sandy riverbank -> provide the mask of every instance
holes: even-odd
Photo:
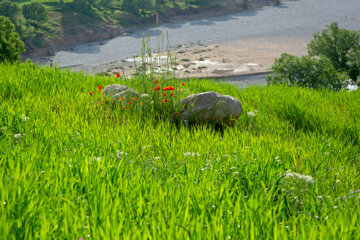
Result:
[[[182,47],[171,52],[171,56],[176,56],[177,68],[175,75],[182,78],[202,77],[216,77],[214,78],[236,76],[263,72],[267,72],[273,63],[275,58],[278,58],[282,52],[287,52],[298,56],[306,54],[306,46],[308,39],[304,38],[300,39],[284,38],[256,38],[252,39],[232,41],[225,44],[217,44],[189,46]],[[133,58],[125,58],[118,61],[94,66],[82,67],[81,70],[88,73],[99,73],[103,72],[108,74],[125,73],[126,76],[131,76],[134,72],[134,65]],[[165,60],[168,54],[164,53],[161,55]]]

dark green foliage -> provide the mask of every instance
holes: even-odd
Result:
[[[286,83],[289,85],[295,85],[303,87],[312,88],[325,88],[338,90],[342,88],[343,78],[336,70],[332,65],[330,60],[326,57],[322,57],[318,59],[307,56],[299,57],[293,56],[289,54],[283,53],[278,60],[277,58],[273,66],[272,65],[273,76],[268,76],[266,80],[269,83]]]
[[[122,4],[122,9],[137,16],[144,15],[144,12],[155,9],[154,8],[153,3],[151,0],[124,0]]]
[[[19,34],[14,31],[15,30],[14,26],[10,20],[8,18],[0,16],[0,62],[8,61],[10,62],[14,62],[19,60],[19,54],[25,51],[24,47],[24,43],[20,40]]]
[[[196,5],[202,6],[207,4],[208,0],[193,0],[193,4]]]
[[[46,9],[44,5],[40,3],[36,2],[34,2],[27,4],[23,5],[22,10],[24,18],[29,22],[31,22],[35,24],[37,24],[45,22],[48,18],[48,14]]]
[[[355,31],[339,28],[337,23],[332,23],[326,27],[328,28],[319,33],[315,33],[313,40],[310,41],[308,45],[308,52],[310,56],[324,56],[330,59],[334,67],[339,70],[344,71],[348,71],[354,63],[359,67],[356,63],[352,62],[352,54],[357,51],[357,54],[359,54],[358,50],[360,49],[360,31]]]
[[[59,7],[62,11],[64,9],[65,5],[65,4],[64,0],[59,0]]]
[[[4,16],[9,18],[14,24],[17,22],[16,20],[18,16],[20,13],[20,9],[17,4],[7,1],[2,1],[4,2],[0,2],[0,16]]]
[[[74,8],[78,11],[80,11],[84,9],[90,9],[92,5],[94,2],[94,0],[73,0],[73,4]]]
[[[289,85],[294,85],[312,88],[325,88],[339,90],[344,84],[346,79],[350,78],[355,81],[360,74],[360,31],[355,31],[339,28],[337,23],[333,23],[320,33],[315,33],[313,38],[308,45],[308,50],[309,56],[305,56],[300,58],[287,54],[282,54],[280,58],[275,60],[272,70],[274,75],[267,77],[267,83],[286,83]]]

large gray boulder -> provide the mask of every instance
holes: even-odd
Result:
[[[106,100],[118,101],[122,98],[127,99],[133,98],[137,98],[139,95],[135,90],[127,86],[118,84],[114,84],[107,86],[103,92],[103,95]]]
[[[227,95],[223,95],[216,92],[205,92],[191,95],[180,101],[180,109],[179,114],[182,119],[186,120],[190,123],[206,123],[211,122],[220,125],[225,124],[231,126],[235,123],[235,119],[239,118],[242,113],[242,106],[239,100],[231,96]]]

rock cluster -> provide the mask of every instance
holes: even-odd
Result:
[[[223,95],[216,92],[202,92],[204,93],[193,94],[180,101],[179,105],[180,107],[179,116],[181,120],[186,120],[189,124],[202,123],[213,123],[217,125],[224,125],[233,126],[236,119],[240,117],[243,111],[242,106],[239,100],[229,95]],[[126,99],[131,98],[149,98],[149,95],[145,94],[140,95],[137,91],[127,86],[117,84],[113,84],[106,87],[103,93],[104,99],[112,101],[118,101],[122,98]]]

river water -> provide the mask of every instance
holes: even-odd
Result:
[[[170,41],[170,47],[181,45],[190,45],[199,43],[204,44],[226,44],[232,41],[250,40],[253,38],[261,38],[266,39],[275,37],[285,39],[303,38],[310,39],[314,32],[319,32],[332,22],[338,22],[340,27],[356,30],[360,28],[360,0],[287,0],[280,6],[270,7],[266,7],[256,10],[251,10],[236,14],[230,14],[225,16],[202,19],[198,20],[180,21],[164,24],[135,32],[128,36],[120,36],[106,41],[90,43],[77,46],[71,51],[62,51],[55,53],[54,60],[60,67],[81,66],[94,66],[130,57],[139,53],[143,36],[149,36],[151,49],[157,49],[163,36],[169,35]]]

